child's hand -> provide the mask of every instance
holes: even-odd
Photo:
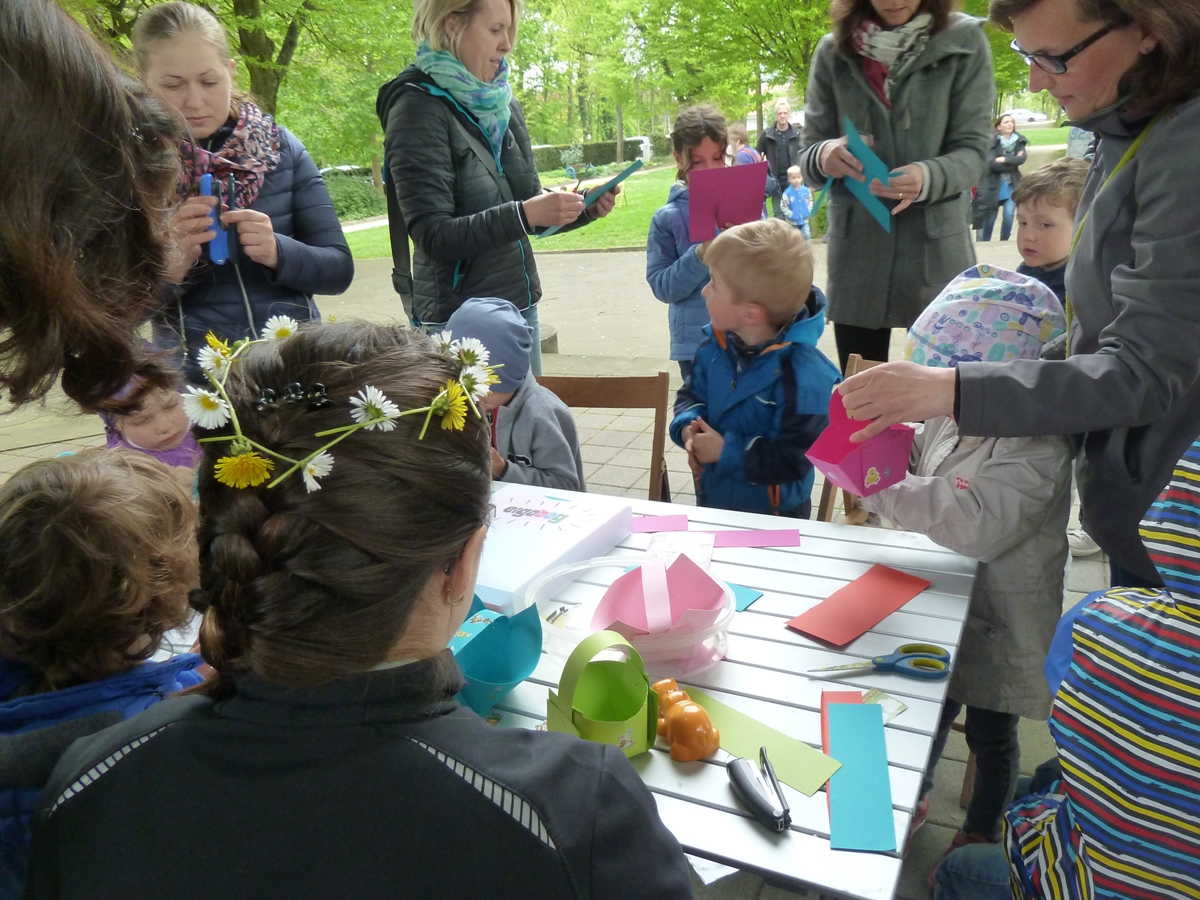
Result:
[[[702,475],[703,469],[703,464],[697,459],[690,443],[688,443],[687,459],[689,467],[693,475],[698,478]]]
[[[491,450],[491,474],[494,479],[501,477],[507,466],[506,460],[499,454],[494,446]]]
[[[696,432],[696,427],[693,421],[681,430],[681,435],[682,441],[685,447],[690,441]]]
[[[697,418],[694,424],[696,429],[687,444],[688,453],[694,453],[697,460],[706,464],[716,463],[720,458],[724,444],[724,440],[721,434],[712,429],[702,418]]]

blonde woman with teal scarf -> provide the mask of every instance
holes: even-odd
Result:
[[[397,201],[392,211],[393,246],[397,264],[392,280],[414,325],[437,332],[464,300],[474,297],[497,297],[513,302],[534,331],[530,365],[535,375],[542,372],[537,307],[542,291],[529,237],[551,226],[574,228],[607,214],[613,205],[611,192],[585,211],[583,195],[566,192],[544,192],[539,182],[522,109],[510,90],[508,56],[515,42],[523,0],[416,0],[412,33],[418,45],[417,61],[380,89],[376,108],[385,132],[387,179]],[[408,272],[407,236],[411,236],[415,258]]]

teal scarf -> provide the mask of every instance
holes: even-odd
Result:
[[[507,77],[509,69],[506,58],[502,60],[495,78],[490,82],[481,81],[468,71],[458,59],[448,52],[432,50],[427,42],[422,42],[418,49],[415,65],[434,80],[438,87],[449,94],[480,126],[488,140],[495,157],[499,160],[504,136],[509,124],[512,93]]]

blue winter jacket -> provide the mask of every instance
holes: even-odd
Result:
[[[146,662],[118,675],[66,689],[0,700],[0,900],[17,900],[24,884],[32,829],[43,787],[63,751],[77,738],[88,736],[136,714],[167,697],[204,680],[195,670],[204,661],[196,654],[182,654],[163,662]],[[31,672],[23,665],[0,657],[0,698],[10,698],[31,679]]]
[[[277,168],[267,174],[256,200],[248,207],[270,216],[279,251],[279,266],[273,271],[239,253],[236,273],[233,264],[213,265],[204,252],[181,286],[171,289],[154,326],[154,343],[165,350],[178,347],[181,312],[188,351],[186,370],[189,381],[206,383],[195,357],[208,331],[228,340],[259,336],[264,323],[273,315],[287,315],[301,322],[320,318],[312,294],[340,294],[348,288],[354,275],[353,260],[321,174],[299,139],[280,126],[280,159]],[[246,298],[242,295],[238,272],[245,286]]]
[[[689,235],[688,210],[688,187],[678,182],[670,189],[668,203],[656,212],[650,224],[647,248],[647,280],[653,293],[660,301],[669,304],[670,356],[672,360],[692,361],[704,337],[704,329],[710,320],[701,291],[710,279],[708,268],[697,259],[696,249],[700,244],[691,242]]]
[[[805,306],[805,317],[785,327],[772,343],[760,348],[744,348],[728,333],[714,335],[710,325],[703,329],[707,336],[697,353],[692,378],[679,392],[678,412],[670,426],[671,439],[683,447],[682,430],[700,416],[724,437],[724,449],[717,463],[705,465],[697,489],[697,505],[757,513],[796,514],[811,494],[814,473],[805,453],[828,424],[828,409],[832,388],[841,380],[838,369],[816,346],[824,328],[825,296],[814,287]]]

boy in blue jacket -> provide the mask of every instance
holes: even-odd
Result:
[[[697,502],[700,506],[809,518],[814,473],[805,452],[828,424],[828,406],[833,386],[841,379],[837,368],[816,346],[824,327],[825,297],[812,286],[812,259],[805,237],[782,220],[769,219],[728,229],[712,241],[704,257],[712,278],[703,291],[711,321],[697,354],[692,378],[681,388],[670,430],[672,439],[687,451],[697,485]]]

